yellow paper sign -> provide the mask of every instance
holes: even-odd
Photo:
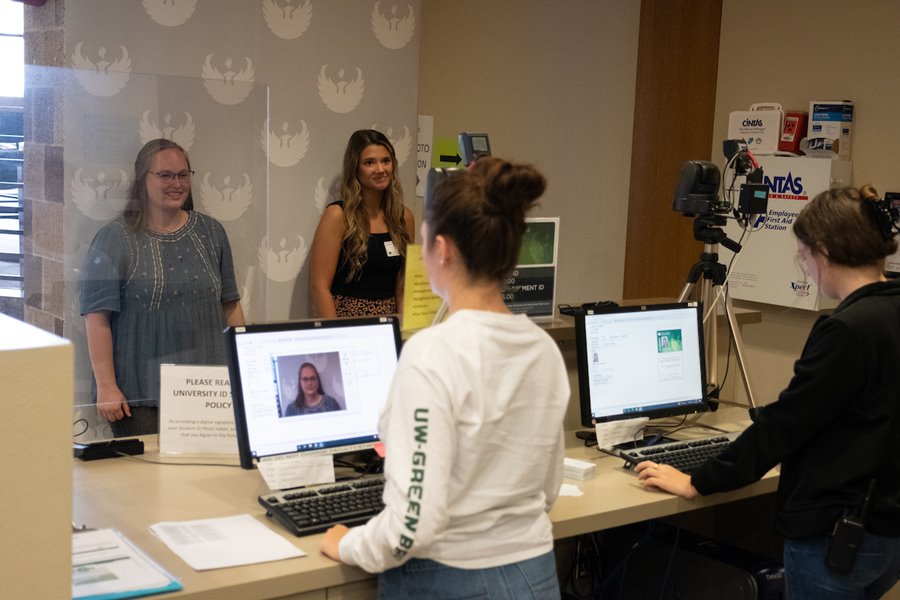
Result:
[[[404,289],[404,302],[402,320],[402,330],[407,331],[413,331],[430,326],[442,303],[442,299],[432,292],[422,258],[421,246],[416,244],[409,244],[407,248]]]

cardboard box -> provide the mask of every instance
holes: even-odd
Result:
[[[848,100],[841,101],[810,101],[810,107],[807,134],[807,139],[804,144],[804,150],[810,155],[829,156],[836,158],[849,159],[851,154],[851,139],[854,108],[853,102]]]

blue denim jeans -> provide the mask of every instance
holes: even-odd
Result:
[[[848,573],[839,573],[831,570],[824,564],[830,537],[825,535],[799,540],[784,540],[784,559],[786,600],[823,600],[876,599],[881,597],[900,580],[900,538],[889,538],[866,533],[855,558],[853,569]]]
[[[559,600],[560,590],[556,574],[555,558],[552,551],[543,555],[516,563],[485,569],[462,569],[450,567],[434,561],[425,559],[412,559],[400,567],[388,570],[379,576],[379,599],[465,599],[518,600],[523,599],[546,600]]]

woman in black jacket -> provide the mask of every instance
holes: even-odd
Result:
[[[832,314],[821,317],[814,325],[789,383],[776,402],[762,408],[753,424],[722,454],[710,460],[689,475],[649,460],[636,467],[642,483],[688,498],[736,489],[759,479],[769,470],[781,462],[774,529],[785,538],[784,554],[785,580],[788,599],[879,598],[900,579],[900,281],[885,280],[883,259],[897,250],[896,231],[890,212],[870,185],[858,190],[847,188],[830,190],[817,195],[799,215],[793,226],[799,257],[807,274],[825,295],[841,301]],[[872,490],[864,525],[860,528],[842,518],[860,513],[868,490]],[[862,536],[856,552],[846,543],[856,530]]]

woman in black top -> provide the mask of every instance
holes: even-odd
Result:
[[[814,325],[788,385],[775,402],[761,409],[755,421],[727,450],[688,475],[648,460],[636,466],[641,482],[687,498],[739,488],[761,478],[768,470],[781,463],[774,531],[785,537],[784,558],[787,599],[879,598],[900,579],[900,360],[900,281],[887,281],[883,274],[884,258],[898,250],[891,216],[870,185],[858,191],[850,188],[829,190],[816,196],[796,219],[793,230],[797,240],[798,255],[808,275],[826,296],[841,300],[832,314],[821,317]],[[864,533],[848,573],[825,560],[830,550],[842,548],[831,534],[841,517],[860,512],[868,488],[873,489],[864,524]]]
[[[310,263],[310,290],[313,315],[320,317],[375,315],[393,314],[402,312],[403,276],[402,268],[407,245],[414,240],[414,218],[411,211],[403,205],[403,194],[398,175],[394,148],[386,136],[376,130],[358,130],[350,137],[344,156],[341,192],[342,200],[327,206],[318,225],[312,245]]]

